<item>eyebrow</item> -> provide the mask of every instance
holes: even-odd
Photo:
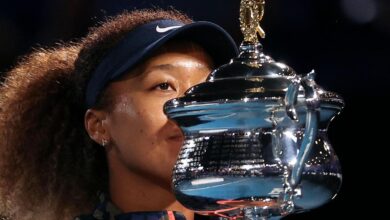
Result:
[[[142,74],[146,74],[155,70],[170,70],[174,68],[175,68],[176,65],[170,64],[158,64],[160,65],[156,65],[149,68],[142,73]],[[199,65],[198,67],[202,69],[211,70],[212,68],[213,67],[209,67],[204,65]]]
[[[150,73],[156,70],[160,70],[167,71],[172,70],[174,67],[174,65],[170,64],[162,64],[158,65],[152,66],[147,69],[143,69],[140,73],[140,75],[143,79],[145,77]]]
[[[150,72],[156,69],[163,70],[169,70],[175,67],[173,66],[175,65],[169,64],[159,64],[161,65],[156,65],[151,67],[146,71],[145,70],[145,74],[147,72]]]

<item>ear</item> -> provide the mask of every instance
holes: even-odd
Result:
[[[84,119],[85,128],[91,139],[93,140],[97,143],[101,145],[103,144],[103,141],[108,141],[110,140],[110,136],[107,128],[105,122],[107,115],[107,113],[103,111],[99,110],[92,109],[88,109],[85,114]]]

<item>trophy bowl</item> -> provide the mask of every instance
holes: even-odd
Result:
[[[176,197],[184,206],[203,214],[222,214],[227,210],[231,212],[237,208],[253,206],[258,207],[265,207],[276,215],[282,215],[292,208],[296,211],[308,210],[323,205],[335,196],[341,185],[342,178],[339,161],[327,137],[327,128],[330,121],[343,107],[343,100],[335,93],[324,91],[314,84],[310,85],[318,96],[318,106],[314,107],[308,104],[307,91],[299,84],[293,106],[296,118],[289,115],[286,98],[298,77],[290,67],[268,59],[267,63],[263,63],[261,67],[251,67],[236,60],[217,69],[209,76],[208,80],[188,90],[185,96],[167,102],[164,109],[169,118],[177,123],[183,131],[185,139],[173,171],[173,186]],[[309,145],[306,155],[301,156],[304,145]]]
[[[335,93],[326,91],[317,85],[314,80],[315,75],[314,71],[304,75],[298,75],[292,68],[265,55],[255,33],[251,35],[251,31],[263,29],[255,28],[257,20],[253,23],[253,16],[261,19],[263,13],[253,11],[263,9],[264,0],[241,0],[241,17],[244,40],[240,47],[240,55],[229,62],[213,71],[206,81],[189,89],[184,96],[168,101],[164,107],[164,113],[180,127],[186,137],[173,170],[173,190],[178,201],[188,208],[204,215],[214,215],[231,218],[245,218],[254,219],[279,218],[293,212],[302,212],[321,206],[335,197],[341,185],[342,177],[339,161],[327,137],[327,128],[332,119],[340,112],[344,105],[343,99]]]

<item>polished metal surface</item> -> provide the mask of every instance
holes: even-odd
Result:
[[[289,201],[283,201],[284,187],[294,166],[297,161],[298,147],[303,141],[304,128],[293,128],[284,130],[269,128],[257,128],[259,129],[232,131],[222,131],[214,133],[203,133],[192,136],[188,135],[174,170],[174,187],[177,198],[186,206],[192,209],[212,214],[216,211],[247,205],[254,206],[261,204],[266,204],[271,207],[280,205]],[[302,172],[300,186],[294,190],[300,191],[298,197],[294,198],[296,211],[311,209],[319,206],[331,200],[339,189],[342,178],[338,159],[327,140],[325,131],[320,131],[317,135],[313,149],[309,154]]]
[[[314,71],[304,76],[299,76],[288,66],[266,59],[259,68],[249,66],[235,58],[231,63],[221,67],[212,73],[207,81],[192,88],[183,97],[172,100],[165,105],[165,113],[180,126],[186,138],[174,169],[173,184],[176,196],[183,205],[204,214],[244,216],[243,210],[253,213],[248,207],[256,207],[256,211],[266,207],[269,217],[285,215],[291,212],[304,211],[323,205],[336,195],[342,182],[342,176],[339,162],[327,138],[326,133],[329,122],[343,108],[344,102],[337,94],[325,91],[314,83]]]
[[[244,41],[240,47],[240,54],[230,62],[213,71],[205,82],[193,87],[186,92],[185,96],[168,101],[164,106],[164,110],[168,117],[179,125],[186,137],[173,172],[173,189],[178,200],[185,206],[201,214],[250,219],[276,219],[293,212],[302,212],[321,206],[335,197],[341,185],[342,179],[340,163],[327,137],[327,129],[330,122],[341,110],[344,105],[343,99],[335,93],[324,90],[316,84],[314,71],[301,75],[296,73],[291,67],[276,61],[264,54],[260,43],[256,41]],[[264,1],[252,0],[244,0],[242,2],[255,4],[262,3],[261,8],[264,9]],[[242,4],[242,8],[248,7]]]

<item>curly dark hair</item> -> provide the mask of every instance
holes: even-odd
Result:
[[[174,19],[187,23],[192,22],[189,18],[178,11],[154,9],[128,12],[110,18],[96,27],[92,28],[86,37],[77,42],[62,44],[50,49],[39,49],[24,58],[9,72],[0,88],[0,216],[4,215],[16,219],[70,219],[78,214],[91,211],[97,199],[96,192],[108,190],[108,170],[104,149],[92,141],[85,130],[84,125],[85,106],[84,101],[84,90],[92,72],[110,48],[117,44],[127,32],[140,25],[157,19]],[[94,108],[108,108],[107,98],[104,91]]]

